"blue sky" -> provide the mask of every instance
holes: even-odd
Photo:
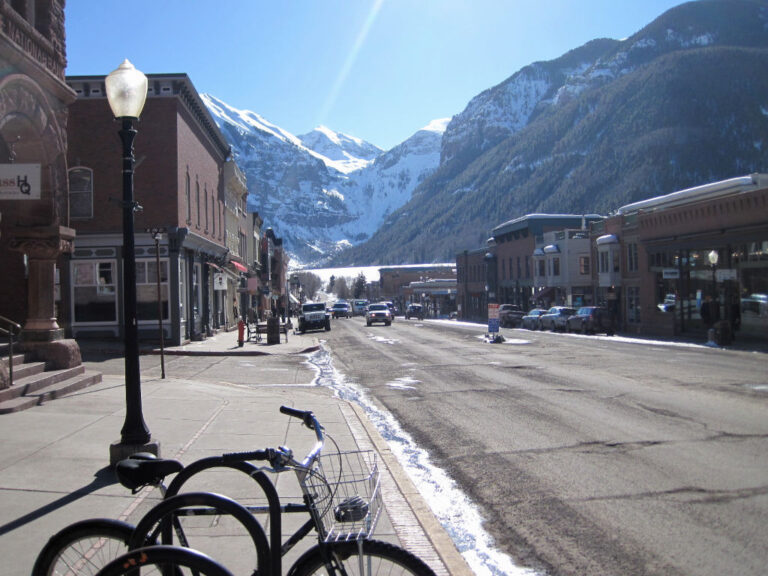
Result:
[[[436,118],[449,117],[462,111],[472,97],[499,83],[532,62],[552,59],[597,37],[624,38],[634,33],[682,0],[219,0],[215,2],[199,0],[69,0],[66,5],[68,75],[109,74],[125,57],[145,73],[187,73],[198,91],[210,93],[237,108],[251,110],[298,136],[322,124],[334,130],[362,138],[385,149],[393,147]]]

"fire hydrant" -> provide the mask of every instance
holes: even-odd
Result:
[[[239,347],[243,347],[244,343],[244,338],[245,324],[243,320],[242,319],[238,321],[238,345]]]

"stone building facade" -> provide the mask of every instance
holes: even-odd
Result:
[[[3,277],[0,287],[0,315],[22,326],[21,343],[28,355],[48,362],[49,367],[65,368],[81,364],[79,349],[74,340],[67,340],[60,324],[55,302],[57,276],[55,263],[61,254],[72,252],[75,235],[70,222],[67,188],[67,127],[68,105],[74,101],[75,95],[65,82],[66,55],[63,0],[2,1],[0,5],[0,267]]]

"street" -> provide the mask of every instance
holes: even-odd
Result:
[[[482,509],[487,529],[517,564],[555,575],[763,575],[768,558],[763,529],[768,515],[767,375],[765,354],[656,343],[634,343],[623,340],[503,329],[505,344],[483,343],[481,327],[456,324],[409,321],[400,318],[391,326],[366,326],[360,317],[334,320],[331,332],[324,333],[336,369],[379,401]]]

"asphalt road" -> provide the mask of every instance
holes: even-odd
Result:
[[[368,326],[359,318],[333,320],[333,329],[324,335],[338,371],[370,392],[432,456],[437,465],[448,471],[484,512],[488,530],[517,563],[551,575],[655,575],[738,576],[765,575],[768,564],[768,441],[768,356],[764,354],[627,342],[622,339],[504,330],[505,344],[488,344],[480,339],[482,328],[399,319],[391,326]]]

